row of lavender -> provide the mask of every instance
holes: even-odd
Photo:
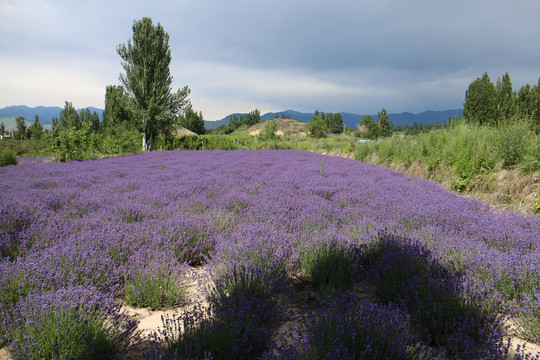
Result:
[[[96,357],[121,351],[138,340],[135,322],[120,310],[119,300],[141,307],[182,306],[186,297],[184,282],[192,267],[207,263],[215,287],[210,291],[210,308],[198,308],[178,319],[167,319],[165,330],[155,338],[165,346],[159,355],[165,358],[253,358],[255,354],[263,358],[431,358],[437,352],[458,358],[503,357],[503,314],[519,319],[523,336],[536,343],[540,334],[540,291],[539,286],[540,220],[507,213],[495,213],[479,202],[456,196],[429,182],[356,161],[297,151],[201,151],[197,152],[161,152],[61,164],[30,164],[0,168],[0,346],[7,345],[15,358],[76,358],[88,353]],[[286,336],[297,339],[294,346],[275,342],[275,332],[286,320],[286,309],[300,277],[319,295],[302,310],[301,330]],[[358,287],[372,295],[369,300],[358,300]],[[181,336],[173,330],[178,327],[190,329]]]

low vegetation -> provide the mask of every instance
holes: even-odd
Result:
[[[153,309],[183,309],[177,315],[164,318],[163,326],[155,333],[145,358],[304,359],[364,358],[387,359],[479,358],[526,359],[527,348],[516,351],[505,339],[508,319],[519,325],[513,334],[536,344],[540,335],[540,317],[537,306],[540,275],[538,267],[540,219],[497,212],[478,201],[455,195],[428,181],[363,162],[302,151],[247,151],[164,151],[88,161],[42,164],[31,163],[1,168],[0,219],[0,342],[14,359],[43,358],[102,358],[125,354],[126,349],[141,340],[136,321],[121,310],[125,304]],[[189,278],[203,284],[196,295],[188,289]]]

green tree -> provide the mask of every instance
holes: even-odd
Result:
[[[334,113],[330,121],[330,128],[329,126],[330,133],[335,134],[341,134],[343,131],[343,121],[342,114],[340,113],[336,113],[335,115]]]
[[[250,127],[256,124],[260,123],[260,110],[256,109],[254,110],[248,114],[241,117],[241,123],[246,125]]]
[[[497,107],[498,113],[498,121],[499,123],[507,121],[516,115],[516,101],[515,97],[513,93],[512,86],[508,72],[502,77],[502,81],[498,78],[496,87],[497,93],[497,99],[498,103]]]
[[[100,121],[99,116],[94,110],[93,114],[90,109],[86,108],[87,109],[82,109],[79,114],[79,120],[81,128],[87,126],[91,132],[98,133],[101,129],[101,125]]]
[[[1,123],[0,124],[0,136],[4,135],[5,133],[5,127],[3,122]]]
[[[540,80],[539,78],[537,85],[533,87],[532,92],[533,92],[534,102],[533,112],[532,119],[532,127],[534,131],[538,134],[540,134]]]
[[[130,99],[122,86],[110,85],[106,87],[105,100],[105,107],[103,117],[103,124],[105,128],[115,127],[121,124],[136,128],[138,127],[137,121],[134,112],[130,103]]]
[[[31,139],[35,139],[37,140],[41,139],[44,130],[42,125],[39,120],[39,116],[40,115],[36,114],[34,123],[31,124],[28,129],[28,134]]]
[[[188,106],[184,114],[180,117],[179,125],[199,135],[205,134],[204,121],[203,117],[202,112],[197,113],[197,112],[193,110],[191,106]]]
[[[363,136],[368,139],[375,139],[379,137],[379,128],[378,126],[371,115],[366,115],[362,117],[362,118],[359,125],[360,128],[364,128]]]
[[[388,116],[386,108],[382,108],[381,112],[378,113],[378,123],[377,121],[380,136],[385,137],[391,137],[393,132],[393,125]]]
[[[463,116],[468,122],[475,123],[482,125],[496,125],[498,117],[497,106],[497,92],[495,86],[491,81],[487,73],[483,74],[482,78],[477,78],[474,82],[470,84],[465,96],[465,101],[464,105]]]
[[[14,135],[15,139],[22,140],[26,138],[27,136],[27,128],[26,126],[24,117],[20,116],[16,118],[16,126],[17,130],[16,130]]]
[[[276,137],[277,126],[276,121],[275,119],[270,120],[270,119],[265,121],[263,126],[259,134],[259,137],[263,140],[274,140]]]
[[[324,119],[321,115],[314,115],[310,120],[310,122],[307,127],[309,132],[310,132],[310,136],[317,138],[326,137],[327,131],[326,121]]]
[[[63,129],[69,129],[71,128],[80,129],[81,125],[79,116],[76,110],[71,102],[65,100],[65,107],[60,111],[59,126]]]
[[[518,105],[518,112],[521,117],[525,117],[530,118],[535,114],[536,110],[536,106],[535,91],[534,93],[530,86],[531,85],[527,84],[519,90],[517,99]]]
[[[143,134],[143,151],[155,150],[158,135],[169,135],[174,125],[174,119],[178,117],[183,109],[189,102],[188,98],[190,91],[187,86],[174,93],[171,88],[172,78],[169,67],[172,58],[168,42],[170,37],[159,23],[155,27],[150,18],[145,17],[141,20],[135,21],[132,28],[133,32],[133,38],[128,40],[127,44],[122,44],[117,47],[117,51],[123,61],[122,65],[126,73],[120,75],[120,80],[133,102],[136,116],[140,122]]]

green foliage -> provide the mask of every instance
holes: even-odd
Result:
[[[311,137],[317,138],[321,138],[326,137],[327,131],[327,127],[326,122],[323,118],[323,117],[319,115],[316,115],[311,118],[310,122],[307,126],[309,132]]]
[[[106,128],[102,136],[102,140],[100,148],[100,153],[107,155],[111,154],[118,155],[126,155],[139,152],[141,151],[141,133],[136,129],[124,123],[115,127]]]
[[[129,342],[128,338],[134,331],[135,324],[129,321],[125,317],[112,315],[113,309],[100,309],[86,303],[94,299],[80,299],[80,305],[68,304],[63,300],[53,304],[50,300],[41,301],[34,299],[35,304],[26,304],[33,307],[27,315],[26,319],[17,319],[18,325],[13,327],[9,335],[11,339],[8,349],[12,358],[17,360],[28,359],[101,359],[110,358],[121,349],[125,348]],[[112,317],[108,315],[107,310],[111,313]]]
[[[496,83],[497,97],[498,122],[500,123],[515,116],[516,112],[516,99],[513,93],[512,86],[508,72],[503,76],[502,81],[498,78]]]
[[[324,121],[326,125],[327,132],[329,132],[333,134],[340,134],[342,133],[344,129],[343,124],[343,119],[341,113],[335,113],[337,114],[320,112],[316,109],[315,116],[320,116]]]
[[[477,78],[474,82],[470,84],[465,96],[465,100],[463,116],[468,122],[483,125],[496,125],[498,117],[497,110],[497,92],[495,86],[491,81],[487,73],[484,73],[483,78]]]
[[[498,142],[500,145],[500,155],[503,160],[503,167],[508,168],[519,164],[523,159],[527,145],[529,142],[530,135],[528,129],[530,128],[526,122],[516,120],[509,126],[502,129],[498,132],[499,137]]]
[[[14,134],[14,138],[18,140],[22,140],[26,139],[27,135],[27,129],[24,117],[20,116],[16,118],[16,123],[17,129]]]
[[[238,117],[237,115],[231,115],[229,118],[229,124],[226,126],[222,126],[216,131],[219,133],[229,134],[233,132],[243,126],[247,129],[248,128],[260,122],[260,110],[256,109],[249,113],[250,114],[245,114]]]
[[[34,123],[29,127],[27,132],[29,138],[38,140],[42,137],[44,129],[42,125],[39,120],[39,115],[36,114]]]
[[[393,125],[388,116],[387,112],[385,108],[383,108],[378,114],[378,120],[377,124],[379,129],[379,135],[382,137],[391,137],[393,132]]]
[[[366,115],[364,116],[363,116],[359,124],[359,128],[357,130],[357,135],[368,139],[375,139],[379,137],[379,132],[380,134],[379,128],[371,115]]]
[[[257,144],[257,137],[249,135],[203,135],[199,136],[186,136],[179,138],[166,138],[162,140],[161,144],[164,150],[204,150],[202,149],[210,150],[234,150],[255,149],[255,145]]]
[[[201,135],[205,134],[204,121],[202,112],[197,113],[193,110],[191,106],[188,106],[185,112],[179,119],[179,125],[197,134],[197,135]]]
[[[341,244],[334,241],[328,241],[304,247],[300,249],[300,256],[299,265],[301,270],[308,278],[316,290],[324,292],[336,290],[343,290],[352,288],[357,269],[356,264],[358,259],[355,258],[355,250],[346,245]]]
[[[16,155],[12,150],[8,149],[3,149],[5,150],[0,150],[0,167],[1,167],[9,165],[17,165],[17,160]]]
[[[1,122],[0,125],[0,136],[2,136],[6,133],[5,131],[5,127],[4,122]]]
[[[105,128],[112,128],[120,126],[137,128],[138,126],[137,120],[134,113],[133,106],[129,97],[122,86],[110,85],[106,87],[105,100],[105,107],[103,115],[103,124]]]
[[[398,137],[357,144],[355,156],[358,160],[364,160],[371,154],[376,154],[378,164],[393,163],[401,163],[409,165],[415,162],[426,164],[428,171],[433,172],[443,168],[452,170],[447,178],[452,179],[455,190],[466,191],[470,189],[478,177],[495,170],[499,167],[507,169],[512,167],[519,166],[526,172],[536,171],[540,165],[538,161],[538,136],[528,128],[527,122],[516,119],[511,126],[487,127],[463,122],[455,124],[445,129],[441,129],[413,136]]]
[[[180,277],[163,265],[156,268],[142,268],[129,275],[126,279],[124,289],[124,297],[126,302],[130,305],[137,307],[148,307],[154,310],[164,306],[174,306],[182,303],[186,300],[187,293]]]
[[[173,94],[171,87],[172,81],[169,66],[172,58],[168,43],[170,37],[159,23],[155,27],[150,18],[145,17],[141,20],[135,21],[133,25],[133,36],[126,44],[122,44],[117,47],[117,51],[123,61],[122,65],[125,71],[120,77],[121,82],[132,101],[135,113],[140,122],[143,133],[143,151],[155,150],[159,135],[168,135],[172,130],[174,119],[189,102],[188,97],[190,91],[187,86]]]
[[[474,82],[470,84],[466,94],[463,114],[463,118],[470,123],[476,123],[482,125],[498,125],[509,126],[517,119],[529,119],[529,124],[530,128],[540,134],[540,78],[538,85],[532,87],[528,83],[517,92],[512,90],[512,84],[508,73],[497,79],[496,86],[491,82],[487,73],[484,73],[483,78],[477,78]]]
[[[277,135],[276,136],[277,125],[275,120],[267,120],[264,125],[259,135],[259,138],[263,140],[273,140],[275,139]]]
[[[65,129],[75,128],[76,129],[80,129],[81,125],[78,113],[71,102],[66,101],[64,107],[61,111],[59,121],[60,128]]]
[[[92,124],[89,122],[85,122],[80,129],[72,128],[60,128],[53,129],[53,147],[57,160],[61,162],[76,160],[81,160],[87,158],[95,157],[98,152],[99,147],[100,135],[92,131]]]

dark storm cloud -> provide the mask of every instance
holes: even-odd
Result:
[[[1,75],[7,79],[0,88],[3,101],[29,103],[23,96],[39,98],[40,91],[51,78],[58,77],[58,99],[72,95],[101,107],[105,85],[117,82],[121,68],[116,46],[130,39],[133,20],[148,16],[161,24],[169,34],[173,60],[171,67],[177,87],[187,84],[191,87],[194,105],[214,119],[235,111],[248,111],[255,107],[265,110],[280,110],[284,109],[342,111],[365,113],[387,108],[392,112],[434,110],[461,107],[467,85],[487,71],[494,80],[506,72],[510,73],[515,89],[527,83],[536,83],[540,74],[540,49],[538,45],[540,1],[467,0],[447,1],[420,0],[346,1],[298,1],[290,0],[260,1],[158,1],[150,3],[139,1],[103,1],[87,2],[32,0],[3,0],[0,4],[0,36],[0,65],[5,69]],[[15,92],[16,76],[35,83]],[[81,78],[89,82],[84,90],[76,84]],[[65,88],[73,91],[65,95]]]

